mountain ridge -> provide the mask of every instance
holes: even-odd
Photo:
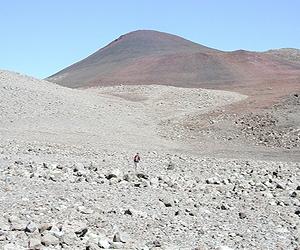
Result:
[[[110,43],[84,59],[70,66],[47,78],[48,81],[52,81],[64,86],[74,88],[128,84],[155,84],[170,85],[184,87],[201,87],[221,89],[225,88],[229,88],[242,82],[246,85],[275,80],[289,78],[300,79],[300,54],[298,49],[286,49],[270,50],[263,52],[257,52],[242,50],[238,50],[227,52],[207,47],[190,41],[179,36],[157,31],[149,30],[137,30],[121,36]]]

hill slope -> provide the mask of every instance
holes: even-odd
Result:
[[[69,87],[83,87],[124,84],[161,84],[186,87],[200,87],[219,88],[223,89],[232,86],[239,85],[242,81],[244,85],[266,82],[266,80],[291,79],[294,81],[300,78],[300,69],[299,58],[296,56],[292,56],[292,61],[290,53],[286,56],[286,52],[279,50],[271,51],[263,53],[243,51],[224,52],[203,46],[170,34],[154,31],[142,30],[132,32],[122,36],[103,48],[86,58],[49,77],[47,80]],[[299,50],[294,50],[293,55]]]
[[[137,144],[140,149],[144,145],[146,149],[152,145],[155,149],[161,145],[173,146],[159,135],[158,131],[162,129],[161,122],[167,119],[177,119],[185,117],[190,112],[205,113],[225,105],[244,99],[244,96],[231,92],[194,89],[188,89],[163,86],[138,86],[110,87],[98,89],[88,89],[82,90],[66,88],[59,85],[11,72],[0,70],[0,132],[1,138],[21,138],[26,141],[35,140],[51,141],[81,145],[86,142],[92,142],[101,147],[110,148],[114,147],[121,148],[135,147]]]
[[[300,64],[300,51],[299,49],[287,48],[282,48],[284,49],[270,50],[264,53],[267,54],[272,55],[284,60],[291,62]]]

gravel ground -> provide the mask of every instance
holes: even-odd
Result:
[[[0,211],[0,249],[10,250],[27,249],[121,249],[192,250],[217,249],[221,250],[240,249],[300,249],[300,162],[293,159],[285,161],[270,159],[259,161],[254,153],[241,158],[230,155],[215,157],[212,145],[207,150],[211,152],[205,156],[200,154],[188,138],[179,137],[176,131],[183,131],[183,137],[187,131],[173,129],[171,124],[182,124],[191,117],[222,110],[224,105],[243,100],[245,96],[229,92],[156,86],[123,86],[83,90],[72,90],[7,71],[0,71],[0,107],[1,111],[0,130]],[[136,170],[131,158],[138,150],[142,161]],[[229,147],[234,140],[222,141]]]

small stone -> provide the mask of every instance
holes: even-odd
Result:
[[[133,176],[129,174],[125,174],[123,177],[123,180],[129,182],[130,182],[134,181],[134,177]]]
[[[130,209],[126,209],[124,212],[125,215],[133,215],[132,211]]]
[[[233,232],[231,232],[227,234],[229,235],[229,236],[233,238],[237,236],[237,234]]]
[[[100,250],[101,248],[97,245],[99,244],[92,243],[88,243],[88,245],[86,245],[86,249],[93,250]]]
[[[159,180],[156,176],[155,178],[151,178],[150,181],[150,185],[155,187],[159,186]]]
[[[120,180],[122,179],[117,178],[113,178],[109,180],[109,184],[112,185],[116,184],[122,181]]]
[[[189,250],[191,249],[181,248],[177,247],[179,246],[173,245],[164,245],[163,249],[166,250]]]
[[[150,249],[147,245],[141,244],[139,245],[137,245],[137,249],[142,250],[150,250]]]
[[[78,241],[79,239],[74,232],[72,232],[68,231],[64,233],[62,240],[62,242],[68,245],[74,245],[72,244],[76,243],[77,239]]]
[[[171,162],[169,162],[167,166],[167,170],[174,170],[175,168],[175,164]]]
[[[276,184],[276,188],[279,189],[285,189],[285,185],[283,183],[277,182]]]
[[[121,232],[117,232],[114,236],[113,238],[113,242],[120,242],[125,243],[129,241],[129,235],[125,233]]]
[[[241,212],[239,212],[239,218],[241,219],[245,219],[247,217],[245,213]]]
[[[32,238],[31,240],[30,238],[28,245],[30,250],[38,250],[42,248],[42,243],[40,239],[36,238]]]
[[[59,244],[59,239],[53,235],[49,233],[45,234],[42,238],[41,243],[46,246],[49,246],[54,245],[54,246]]]
[[[161,242],[157,241],[159,240],[154,240],[152,243],[154,247],[161,247],[162,246]]]
[[[42,233],[47,230],[50,230],[52,226],[50,223],[44,223],[40,225],[39,228],[39,232]]]
[[[150,182],[144,179],[142,179],[139,184],[140,184],[139,187],[145,187],[143,188],[147,187],[150,187]]]
[[[3,246],[3,250],[25,250],[25,248],[21,246],[11,243],[7,244]]]
[[[59,238],[60,238],[65,234],[56,226],[52,226],[51,230],[48,232],[50,233],[56,237]]]
[[[33,233],[36,229],[37,231],[37,225],[35,223],[31,222],[29,222],[26,227],[25,230],[26,232]]]
[[[0,232],[1,230],[5,231],[9,231],[10,230],[10,226],[8,222],[8,221],[3,219],[2,221],[0,216]]]
[[[86,229],[85,227],[83,230],[79,232],[75,232],[78,237],[84,237],[85,235],[88,231],[87,227]]]
[[[9,222],[11,223],[11,230],[14,231],[23,231],[25,230],[28,223],[27,222],[20,219],[16,217],[13,216],[9,218]]]
[[[122,174],[122,173],[119,169],[115,169],[110,172],[112,173],[110,173],[105,176],[107,180],[108,179],[109,180],[113,178],[120,178]]]
[[[89,232],[88,231],[84,237],[85,238],[89,239],[88,240],[88,243],[94,243],[98,245],[99,240],[103,238],[103,237],[107,237],[104,235],[99,235],[90,231]]]
[[[111,249],[123,249],[124,247],[122,242],[112,242],[110,246]]]
[[[92,214],[94,212],[91,208],[87,208],[84,206],[78,206],[77,210],[83,214]]]
[[[6,240],[6,236],[7,232],[0,229],[0,241],[2,241]]]
[[[231,208],[226,204],[222,204],[220,208],[222,210],[228,210]]]
[[[297,197],[297,192],[294,191],[289,195],[293,198]]]
[[[87,168],[86,170],[84,164],[80,163],[76,163],[74,166],[73,171],[75,175],[80,177],[81,176],[87,176],[88,173]]]
[[[64,231],[74,232],[77,235],[83,235],[83,237],[88,230],[86,223],[79,221],[74,221],[70,223],[68,223],[63,225]]]
[[[142,173],[138,173],[136,174],[137,178],[142,179],[148,180],[149,178],[150,177],[146,174]]]
[[[235,250],[227,246],[220,246],[215,249],[217,250]]]
[[[98,243],[98,246],[101,248],[105,249],[109,249],[110,248],[110,244],[108,240],[106,239],[100,239]]]
[[[200,243],[199,245],[198,243],[198,246],[192,250],[208,250],[208,249],[204,244]]]
[[[270,198],[274,198],[274,195],[269,191],[264,191],[266,192],[262,192],[262,195],[266,197],[267,198],[272,199]]]
[[[207,185],[208,184],[212,184],[219,185],[221,183],[219,179],[217,177],[213,177],[206,180]]]
[[[172,207],[173,203],[172,205],[173,202],[165,198],[160,198],[159,201],[160,201],[167,207]]]
[[[141,183],[134,183],[134,187],[140,187],[141,185]]]

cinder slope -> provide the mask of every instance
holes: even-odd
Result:
[[[298,64],[300,64],[300,51],[299,49],[287,48],[281,48],[283,49],[272,50],[266,51],[265,54],[271,55],[276,57],[279,59]]]
[[[48,78],[48,80],[69,87],[83,87],[113,85],[124,84],[157,84],[178,86],[185,87],[205,87],[219,89],[230,89],[233,87],[239,87],[242,82],[243,87],[251,86],[264,83],[272,83],[277,81],[286,80],[293,83],[298,82],[300,77],[300,70],[299,57],[293,57],[293,60],[288,59],[283,51],[263,53],[243,51],[224,52],[203,46],[170,34],[154,31],[143,30],[129,33],[117,39],[111,43],[80,62],[76,63]]]
[[[195,89],[186,89],[163,86],[140,86],[110,87],[98,89],[79,90],[67,88],[51,83],[15,73],[0,70],[0,138],[18,138],[27,141],[34,140],[76,145],[90,144],[100,148],[116,148],[120,150],[124,148],[144,148],[174,147],[158,134],[161,122],[166,119],[174,119],[178,117],[183,117],[190,112],[204,113],[225,105],[244,99],[246,97],[232,92]]]
[[[129,33],[120,37],[105,47],[99,50],[85,59],[71,66],[48,78],[48,80],[69,87],[79,87],[116,84],[129,82],[133,84],[144,83],[148,84],[160,82],[173,82],[172,78],[176,79],[178,76],[175,74],[183,72],[175,72],[177,60],[180,68],[185,65],[185,57],[196,53],[213,52],[217,51],[170,34],[154,31],[143,30]],[[168,62],[169,67],[167,71],[159,67]],[[158,74],[156,78],[152,78],[157,68],[162,74]],[[173,77],[171,75],[171,70],[175,73]],[[190,74],[187,71],[187,76]]]

